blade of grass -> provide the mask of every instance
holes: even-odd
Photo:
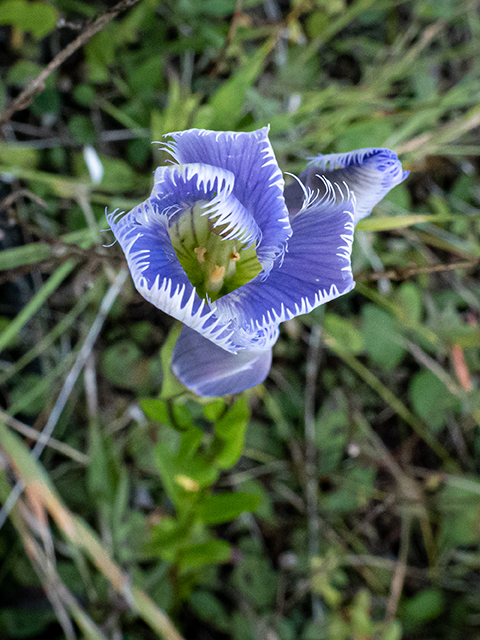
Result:
[[[387,217],[377,217],[367,218],[360,221],[357,226],[357,230],[370,231],[382,231],[407,227],[422,223],[433,222],[442,222],[457,219],[457,216],[446,216],[438,214],[427,214],[423,215],[399,215]]]
[[[75,261],[70,260],[59,267],[32,298],[24,308],[7,327],[0,336],[0,352],[7,346],[10,341],[23,327],[33,316],[72,271],[76,265]]]
[[[27,352],[14,363],[9,366],[6,371],[0,374],[0,386],[4,384],[10,378],[15,375],[41,354],[48,350],[62,334],[70,328],[78,317],[85,309],[93,298],[97,295],[101,278],[97,278],[93,287],[80,296],[75,305],[61,321],[47,334]]]
[[[37,382],[29,386],[29,388],[13,402],[8,409],[7,414],[14,416],[23,412],[28,413],[28,409],[31,404],[36,402],[41,397],[49,398],[52,393],[52,389],[58,388],[58,382],[68,368],[72,363],[76,353],[73,351],[60,360],[56,365],[46,376],[39,378]]]
[[[103,299],[98,313],[79,352],[76,360],[66,379],[42,433],[48,439],[51,435],[57,423],[83,367],[89,356],[109,311],[120,291],[127,277],[128,270],[124,267],[119,273]],[[0,512],[0,529],[4,522],[23,489],[23,485],[21,481],[17,484]],[[45,446],[44,440],[37,442],[32,452],[33,457],[39,458]]]

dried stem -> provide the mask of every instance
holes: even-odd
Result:
[[[90,461],[89,456],[81,452],[66,444],[51,437],[47,438],[43,433],[25,424],[0,409],[0,420],[2,420],[12,428],[23,435],[34,440],[43,442],[48,446],[84,466],[88,465]]]
[[[410,514],[404,514],[402,518],[401,530],[400,549],[399,558],[394,571],[392,578],[389,598],[387,602],[386,613],[386,621],[390,622],[395,619],[401,594],[403,590],[407,569],[407,564],[410,541],[412,519]]]
[[[310,560],[319,555],[319,538],[320,526],[318,510],[317,453],[315,443],[315,392],[320,356],[322,327],[318,325],[312,325],[309,341],[306,368],[306,381],[304,401],[305,461],[305,488],[308,523],[308,552]],[[324,614],[322,603],[320,597],[312,591],[312,608],[313,618],[316,623],[322,625]]]

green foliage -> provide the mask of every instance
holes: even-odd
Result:
[[[27,0],[4,0],[0,5],[0,25],[11,25],[21,30],[30,32],[37,38],[42,38],[52,31],[56,25],[58,20],[58,12],[53,6],[39,2],[27,2]]]
[[[411,623],[417,623],[427,621],[437,617],[443,612],[445,604],[443,595],[441,591],[431,589],[422,591],[417,594],[412,598],[405,602],[403,608],[403,613],[406,619]]]
[[[235,519],[245,512],[254,511],[258,506],[261,500],[258,496],[237,492],[232,494],[219,494],[210,496],[204,501],[199,510],[199,518],[206,524],[213,525],[225,523]]]
[[[0,150],[0,463],[0,501],[7,500],[13,478],[34,479],[0,533],[0,629],[10,638],[71,637],[55,620],[72,620],[77,636],[179,639],[165,621],[169,615],[184,637],[297,640],[393,640],[477,638],[480,627],[480,602],[475,588],[480,561],[480,341],[478,116],[480,19],[468,0],[371,1],[317,0],[264,3],[259,0],[140,0],[111,21],[61,64],[4,129]],[[397,150],[411,175],[359,223],[352,256],[356,290],[314,313],[283,324],[267,385],[236,397],[198,400],[180,384],[169,367],[180,327],[140,298],[128,278],[109,313],[38,463],[26,454],[47,422],[90,329],[103,313],[103,301],[124,260],[105,228],[104,209],[127,211],[148,197],[154,168],[168,159],[157,143],[165,133],[195,127],[248,131],[267,125],[281,169],[298,175],[312,155],[380,145]],[[0,0],[0,111],[106,8],[101,3],[72,0]],[[93,145],[104,169],[102,182],[93,185],[83,154],[84,145]],[[26,445],[15,450],[4,431],[20,429]],[[311,338],[319,325],[323,339],[317,352]]]
[[[261,504],[261,496],[250,493],[234,492],[212,493],[212,486],[218,478],[219,470],[231,468],[240,456],[245,436],[245,428],[249,415],[248,406],[241,397],[232,407],[226,407],[224,403],[218,401],[205,406],[205,414],[213,420],[209,437],[195,424],[191,411],[182,399],[171,401],[148,399],[142,400],[142,407],[151,418],[171,428],[173,432],[155,446],[155,463],[168,496],[175,508],[176,515],[163,518],[153,529],[151,541],[148,546],[148,553],[174,564],[179,571],[176,598],[188,598],[191,589],[200,578],[193,575],[206,565],[226,562],[230,559],[232,551],[229,543],[215,538],[208,527],[233,521],[244,513],[254,511]]]
[[[410,398],[415,411],[436,431],[441,429],[446,425],[449,415],[449,411],[457,407],[458,403],[457,399],[446,389],[444,384],[430,371],[423,371],[416,374],[413,378],[410,384],[409,389]]]
[[[371,360],[388,371],[394,369],[401,361],[405,354],[405,350],[402,337],[399,332],[400,327],[397,321],[388,314],[373,305],[365,305],[362,310],[363,326],[363,335],[367,352]]]

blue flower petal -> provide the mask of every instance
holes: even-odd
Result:
[[[303,184],[315,194],[323,195],[325,191],[324,178],[339,185],[342,190],[345,184],[355,194],[356,200],[355,223],[370,214],[374,206],[395,186],[402,182],[409,175],[409,171],[404,171],[396,153],[388,149],[380,148],[368,148],[341,154],[320,155],[311,161],[308,168],[299,177]],[[297,182],[286,187],[285,198],[291,215],[301,208],[305,194]]]
[[[228,352],[217,346],[194,331],[184,326],[174,349],[172,363],[172,371],[183,384],[200,396],[207,397],[236,393],[257,385],[264,381],[270,369],[272,357],[271,349],[259,351],[239,351],[236,355]]]
[[[217,300],[217,313],[225,321],[232,319],[237,341],[241,332],[249,333],[253,342],[261,331],[266,331],[295,316],[307,313],[318,306],[349,291],[354,287],[350,259],[354,227],[355,197],[350,193],[344,193],[341,199],[334,186],[329,184],[327,194],[322,198],[311,201],[293,217],[291,222],[293,231],[283,263],[279,258],[267,278],[262,278],[262,273],[241,288]],[[271,332],[273,343],[276,336]]]
[[[214,222],[213,227],[223,226],[222,235],[224,239],[237,239],[248,246],[261,241],[262,232],[252,216],[232,193],[236,177],[230,171],[205,164],[185,164],[158,168],[155,173],[155,182],[152,194],[149,199],[150,205],[166,215],[170,224],[174,223],[176,218],[184,214],[187,209],[199,202],[205,201],[205,214]]]
[[[168,230],[168,216],[159,212],[158,208],[147,200],[127,214],[120,217],[116,212],[107,215],[107,219],[116,238],[122,247],[136,288],[143,297],[155,306],[228,350],[235,351],[237,346],[230,340],[232,331],[228,323],[221,322],[207,303],[197,295],[178,259],[172,246]]]
[[[257,256],[265,272],[270,269],[276,257],[282,254],[291,232],[288,214],[283,195],[284,181],[268,137],[268,127],[250,133],[222,132],[195,129],[167,134],[174,140],[165,145],[178,163],[204,163],[225,169],[233,173],[235,180],[233,194],[253,217],[261,230],[263,239],[257,249]]]

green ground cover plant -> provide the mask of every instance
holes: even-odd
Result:
[[[126,0],[121,3],[73,0],[0,0],[0,534],[0,638],[222,640],[459,640],[480,638],[480,163],[480,6],[477,0]],[[353,251],[354,292],[283,324],[266,383],[232,397],[200,399],[180,384],[169,368],[179,326],[136,293],[120,250],[106,224],[105,210],[129,210],[150,194],[153,170],[167,159],[154,143],[166,133],[194,127],[249,132],[266,125],[281,169],[298,176],[311,156],[382,145],[396,151],[411,175],[358,224]]]

